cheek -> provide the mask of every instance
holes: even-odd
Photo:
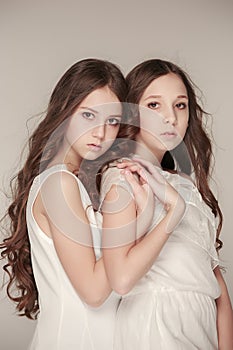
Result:
[[[79,140],[84,136],[88,133],[88,128],[90,128],[90,126],[87,126],[86,123],[81,121],[76,118],[73,118],[70,123],[67,129],[66,133],[66,137],[68,141],[72,144]]]
[[[148,116],[144,118],[141,118],[140,123],[140,128],[142,132],[147,133],[148,133],[155,136],[159,135],[162,131],[163,129],[163,125],[161,122],[161,118],[160,118],[157,116]]]
[[[119,127],[114,127],[110,126],[108,127],[107,128],[105,138],[107,140],[115,140],[117,137],[119,131]]]
[[[186,133],[188,126],[188,118],[186,118],[185,122],[184,120],[180,128],[180,133],[182,137],[184,137]]]
[[[141,128],[137,138],[138,141],[140,141],[140,140],[150,148],[152,147],[152,148],[157,146],[158,148],[161,141],[158,134],[152,129],[154,128],[150,128],[150,131],[146,130],[142,128]]]

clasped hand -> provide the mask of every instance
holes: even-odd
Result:
[[[139,214],[145,209],[148,204],[148,196],[150,192],[148,189],[149,188],[163,205],[167,212],[172,212],[171,219],[169,222],[169,225],[167,229],[169,234],[178,225],[184,214],[186,206],[184,200],[174,187],[168,183],[164,177],[156,168],[151,162],[145,160],[138,157],[133,157],[132,160],[128,159],[124,159],[119,163],[117,165],[118,168],[123,170],[121,172],[125,177],[131,186],[134,194],[135,200]],[[134,176],[136,174],[139,176]]]

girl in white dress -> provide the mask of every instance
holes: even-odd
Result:
[[[219,268],[219,261],[216,247],[221,248],[219,237],[222,221],[222,215],[216,199],[210,189],[208,184],[212,151],[210,140],[202,125],[204,112],[197,102],[193,86],[187,75],[177,66],[169,62],[155,59],[144,62],[133,69],[126,78],[128,85],[128,102],[139,105],[140,121],[140,130],[136,138],[136,156],[132,161],[123,159],[115,168],[111,167],[103,174],[101,190],[101,202],[103,213],[103,253],[107,276],[113,289],[123,296],[117,314],[114,350],[184,350],[199,349],[204,350],[233,349],[233,321],[231,305],[227,289]],[[151,225],[148,229],[136,221],[136,216],[149,218],[154,204],[154,210]],[[132,190],[141,201],[136,207]],[[150,191],[154,192],[154,202],[151,204]],[[194,183],[190,176],[192,171],[195,178]]]
[[[113,345],[113,333],[116,311],[119,301],[119,295],[111,292],[100,253],[100,239],[98,227],[99,215],[96,219],[89,196],[78,176],[82,160],[91,161],[88,170],[95,159],[100,160],[108,149],[111,155],[116,137],[127,137],[127,126],[122,127],[122,123],[126,121],[120,101],[124,101],[126,90],[125,80],[118,67],[109,62],[95,59],[87,59],[76,63],[61,77],[52,94],[45,117],[35,131],[29,141],[29,154],[24,166],[15,179],[14,199],[7,212],[11,223],[9,229],[10,233],[1,245],[2,257],[8,260],[4,268],[10,277],[7,289],[8,295],[17,305],[19,313],[32,319],[37,318],[37,325],[30,350],[110,350]],[[83,170],[83,179],[88,184],[92,179]]]

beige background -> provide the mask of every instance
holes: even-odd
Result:
[[[233,51],[232,43],[233,31],[233,2],[225,0],[191,0],[117,1],[106,0],[90,1],[50,1],[0,0],[0,9],[1,62],[0,67],[1,130],[0,165],[1,186],[7,187],[10,178],[14,173],[17,165],[19,153],[27,138],[26,120],[44,110],[53,87],[67,68],[76,61],[88,57],[94,57],[108,59],[120,65],[125,73],[142,60],[158,57],[174,61],[188,71],[193,79],[202,90],[206,109],[213,114],[213,133],[215,141],[216,167],[216,183],[215,187],[225,218],[222,236],[224,247],[221,253],[223,264],[227,269],[225,276],[233,300],[233,276],[232,189],[233,115],[232,111]],[[32,335],[35,323],[16,316],[12,305],[7,301],[4,290],[0,292],[0,349],[5,350],[25,350]],[[0,206],[0,214],[4,212],[7,201],[1,191]],[[37,123],[36,116],[29,124],[30,129]]]

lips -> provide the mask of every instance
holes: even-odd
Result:
[[[160,134],[163,135],[168,136],[166,135],[171,136],[176,136],[176,133],[174,132],[165,132]]]
[[[103,147],[99,144],[96,144],[92,143],[87,145],[90,150],[96,152],[100,151],[102,148]]]

